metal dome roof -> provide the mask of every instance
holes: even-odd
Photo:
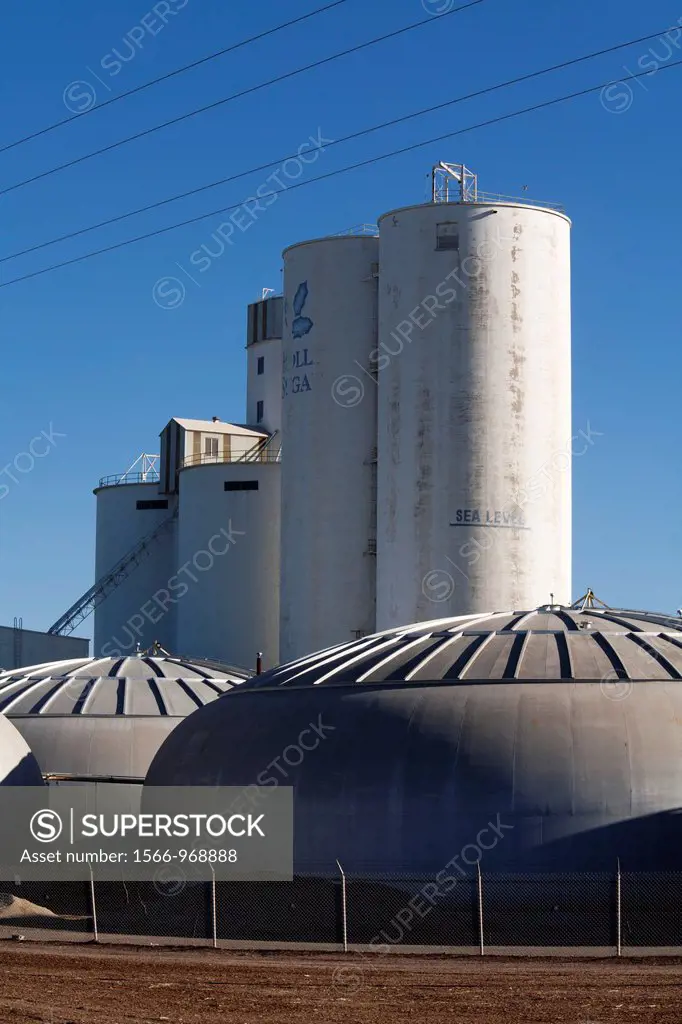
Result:
[[[254,677],[241,689],[359,684],[492,681],[599,681],[604,680],[659,681],[682,680],[682,619],[660,614],[640,611],[588,608],[582,610],[549,604],[531,611],[506,612],[442,619],[389,630],[322,651]]]
[[[619,857],[631,870],[674,867],[682,839],[682,622],[663,615],[589,607],[579,610],[553,605],[532,610],[446,619],[390,630],[330,649],[253,678],[180,724],[161,745],[147,773],[146,785],[292,786],[293,791],[295,872],[302,874],[333,870],[338,859],[346,872],[423,873],[432,877],[488,823],[501,820],[512,828],[486,862],[494,870],[611,870]]]
[[[0,711],[11,718],[25,716],[95,716],[118,717],[153,716],[184,717],[247,679],[247,672],[215,663],[169,657],[137,655],[123,658],[97,658],[60,661],[31,666],[0,674]]]

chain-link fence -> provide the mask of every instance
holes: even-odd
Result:
[[[615,955],[665,949],[682,952],[682,872],[490,873],[439,872],[433,876],[346,875],[340,869],[337,875],[294,877],[291,882],[198,882],[162,874],[153,882],[0,882],[0,936],[46,940],[192,944],[276,948],[292,946],[380,953],[403,950],[437,950],[481,954],[509,951],[540,953],[557,949],[577,953],[596,950]]]

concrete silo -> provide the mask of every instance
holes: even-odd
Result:
[[[282,384],[282,296],[271,296],[249,305],[247,319],[247,423],[271,433],[281,430]]]
[[[154,602],[155,595],[166,588],[176,569],[176,495],[159,493],[159,482],[141,482],[127,474],[120,477],[105,478],[95,490],[97,503],[95,577],[97,581],[104,580],[122,559],[139,549],[133,570],[112,583],[107,596],[95,607],[94,654],[125,656],[135,652],[138,644],[145,650],[156,640],[167,649],[175,649],[174,604],[159,605]]]
[[[284,312],[282,400],[282,500],[280,652],[283,660],[373,631],[375,619],[376,465],[376,382],[370,371],[370,355],[376,347],[376,302],[378,267],[378,240],[375,236],[348,235],[301,243],[284,251]]]
[[[550,600],[569,601],[571,596],[571,413],[569,219],[554,209],[486,199],[462,189],[461,202],[439,201],[392,211],[380,219],[379,343],[376,356],[379,380],[378,432],[377,628],[433,618],[434,613],[462,614],[494,608],[531,607]]]
[[[251,461],[229,461],[185,466],[179,473],[179,497],[181,508],[178,530],[177,567],[174,578],[181,588],[177,593],[177,626],[176,649],[194,656],[222,660],[255,670],[257,653],[262,653],[264,668],[278,663],[279,604],[279,513],[280,479],[279,446],[264,447]]]

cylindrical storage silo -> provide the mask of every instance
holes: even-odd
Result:
[[[95,577],[97,581],[106,579],[124,559],[126,563],[120,573],[112,575],[107,584],[107,596],[95,607],[94,655],[121,657],[135,652],[138,644],[144,651],[155,641],[171,651],[175,645],[175,627],[174,604],[164,600],[170,578],[175,572],[176,521],[174,514],[177,500],[174,495],[160,494],[158,483],[118,483],[95,489],[97,501]]]
[[[187,467],[180,471],[180,507],[177,564],[174,577],[177,601],[177,651],[187,657],[214,659],[255,671],[257,653],[263,653],[263,668],[278,664],[280,464],[271,461],[206,464]]]
[[[270,433],[281,432],[282,383],[282,296],[273,296],[249,305],[247,323],[247,412],[246,421],[249,425]]]
[[[515,203],[432,203],[393,211],[380,219],[378,454],[377,629],[449,615],[536,606],[551,601],[571,602],[571,454],[575,449],[571,435],[570,296],[570,220],[554,210]]]
[[[376,298],[378,263],[378,239],[373,236],[339,236],[295,245],[284,252],[284,303],[282,411],[282,508],[280,654],[284,661],[372,631],[375,625],[376,477],[376,381],[369,369],[376,345]]]

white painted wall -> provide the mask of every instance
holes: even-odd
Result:
[[[565,603],[571,599],[571,508],[570,221],[560,214],[516,205],[432,204],[394,211],[381,218],[381,278],[379,295],[378,522],[377,629],[463,613],[533,607],[554,598]],[[459,237],[459,250],[437,249],[438,231]]]
[[[371,351],[376,347],[376,269],[378,238],[349,236],[302,243],[284,252],[284,301],[282,405],[282,526],[280,643],[283,662],[353,637],[357,631],[373,631],[375,618],[375,555],[369,553],[376,533],[372,489],[372,459],[376,444],[376,383],[369,372]],[[304,283],[309,291],[304,305],[295,310],[295,295]]]
[[[282,402],[282,338],[276,338],[255,342],[247,348],[247,422],[249,426],[257,427],[271,433],[281,430]],[[257,403],[263,401],[264,419],[259,423],[257,417]],[[260,376],[257,371],[259,357],[264,358],[264,372]]]
[[[175,605],[168,601],[160,604],[153,599],[159,589],[168,588],[168,582],[175,572],[176,558],[176,522],[151,543],[149,552],[122,582],[95,608],[94,655],[114,655],[118,651],[121,656],[135,652],[137,641],[144,650],[157,640],[168,650],[173,651],[175,643]],[[99,580],[144,537],[153,531],[161,521],[172,515],[177,499],[174,495],[160,495],[157,483],[115,485],[96,489],[97,509],[95,578]],[[138,500],[167,500],[169,508],[160,510],[136,510]]]
[[[177,603],[177,650],[185,656],[214,659],[255,671],[256,654],[263,651],[263,667],[267,669],[278,662],[279,543],[280,464],[242,463],[185,468],[180,474],[180,514],[178,536],[177,578],[185,585]],[[259,490],[225,491],[226,482],[257,481]]]

